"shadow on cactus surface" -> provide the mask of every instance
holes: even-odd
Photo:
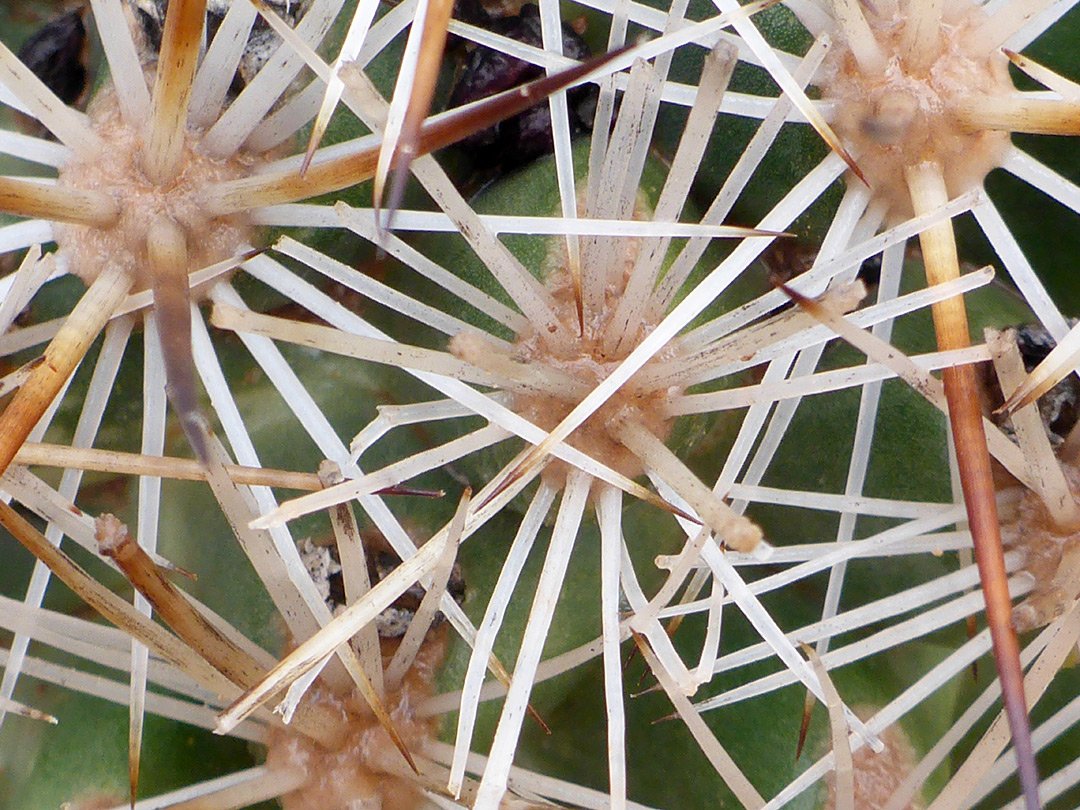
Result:
[[[367,173],[341,174],[372,155],[408,97],[416,15],[440,3],[320,0],[258,8],[245,2],[163,4],[94,0],[90,13],[91,106],[65,106],[14,55],[53,8],[5,4],[0,80],[2,352],[4,537],[0,538],[0,804],[11,808],[125,806],[135,784],[139,807],[452,807],[1024,807],[1000,700],[960,479],[944,413],[966,368],[981,386],[967,417],[985,425],[1045,807],[1077,806],[1077,511],[1069,378],[1039,401],[999,414],[1072,370],[1061,351],[1036,373],[1032,343],[1070,342],[1070,244],[1077,215],[1075,10],[1061,0],[921,3],[793,0],[765,9],[728,2],[542,4],[459,15],[438,86],[452,86],[471,48],[490,47],[551,72],[567,66],[560,26],[573,23],[597,52],[652,38],[590,77],[597,105],[587,134],[560,93],[549,101],[553,152],[464,196],[467,148],[417,158],[390,232],[380,231]],[[536,18],[544,48],[503,36],[492,17]],[[319,109],[336,110],[303,180],[300,165]],[[205,420],[214,432],[194,460],[182,433]],[[400,619],[401,642],[375,636]],[[787,282],[801,304],[769,282]]]

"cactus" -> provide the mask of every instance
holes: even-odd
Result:
[[[93,2],[102,53],[86,115],[22,64],[42,61],[4,27],[2,99],[27,120],[6,116],[1,141],[0,803],[12,807],[1020,807],[1038,803],[1017,659],[1047,808],[1076,806],[1075,673],[1068,666],[1078,634],[1069,292],[1060,249],[1073,231],[1076,75],[1070,4],[1010,0],[981,7],[962,3],[541,4],[537,10],[459,9],[439,73],[422,26],[410,26],[417,7],[430,25],[450,8],[424,0],[398,5]],[[553,154],[511,167],[538,112],[500,124],[500,166],[477,150],[513,94],[462,115],[438,111],[470,47],[497,48],[540,68]],[[587,92],[561,90],[566,42],[616,54],[588,64]],[[436,89],[436,112],[421,128],[409,74]],[[404,119],[397,151],[380,156],[381,129]],[[1006,549],[994,578],[986,532],[1001,531]],[[1036,372],[1032,344],[1066,341]],[[75,72],[79,47],[54,48],[56,64]],[[538,25],[540,46],[506,37]]]

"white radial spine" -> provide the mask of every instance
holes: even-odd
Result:
[[[1069,325],[1037,276],[1016,240],[1008,228],[995,205],[987,198],[972,208],[972,213],[1014,282],[1020,290],[1032,310],[1056,341],[1060,342],[1069,330]]]
[[[861,494],[865,482],[878,414],[878,408],[881,396],[881,382],[873,382],[862,388],[845,490],[845,495],[854,496]],[[878,301],[884,301],[898,296],[903,259],[904,245],[891,247],[882,257],[882,267],[878,290]],[[823,621],[835,616],[838,609],[846,573],[846,560],[831,569],[822,612]],[[837,535],[837,543],[849,542],[853,539],[857,515],[852,512],[846,511],[841,514]],[[874,326],[873,333],[888,343],[891,339],[893,321],[884,321]],[[826,636],[819,641],[815,648],[820,657],[828,652],[830,637]],[[867,358],[866,365],[871,366],[872,362]]]
[[[130,684],[104,676],[91,674],[79,668],[60,665],[34,657],[25,657],[23,667],[25,675],[39,681],[52,683],[62,687],[105,700],[120,706],[128,706],[130,699]],[[201,700],[190,701],[152,692],[147,695],[146,708],[151,714],[208,729],[213,729],[215,718],[214,709],[208,706]],[[248,722],[234,730],[236,738],[258,743],[265,742],[265,728],[257,723]],[[9,657],[9,652],[0,648],[0,666],[5,666]]]
[[[73,446],[86,447],[91,446],[99,428],[133,324],[132,318],[125,318],[111,324],[107,329],[98,363],[95,367],[72,442]],[[10,657],[6,664],[3,677],[0,681],[0,700],[11,700],[29,642],[29,636],[17,634],[12,644]],[[40,607],[52,574],[42,561],[36,561],[23,605],[33,609]],[[64,470],[59,490],[61,497],[69,500],[75,497],[82,480],[82,470]],[[40,440],[71,381],[70,377],[61,394],[56,398],[31,435],[30,440]],[[59,548],[64,532],[57,524],[51,522],[46,526],[45,537],[53,545]],[[6,711],[0,706],[0,723]]]
[[[108,63],[111,77],[115,87],[122,116],[130,126],[139,126],[148,115],[151,99],[142,65],[120,0],[91,0],[91,5]]]
[[[54,240],[54,232],[52,222],[42,219],[33,219],[18,222],[0,227],[0,255],[27,248],[35,244],[44,244]],[[5,277],[5,281],[10,277]]]
[[[488,765],[482,778],[474,804],[474,810],[497,810],[504,795],[529,696],[570,558],[579,529],[593,478],[575,469],[569,474],[548,550],[521,643],[520,651],[492,745]]]
[[[205,128],[217,118],[244,52],[258,12],[251,3],[233,3],[229,7],[196,73],[191,93],[191,120],[198,127]]]
[[[15,273],[5,278],[7,289],[0,289],[0,335],[6,333],[19,313],[23,310],[45,282],[54,267],[54,263],[48,259],[42,259],[40,244],[31,245]]]
[[[1080,187],[1025,152],[1014,146],[1010,149],[1002,163],[1002,168],[1036,188],[1075,212],[1080,214]]]
[[[56,142],[16,132],[0,130],[0,153],[41,165],[53,168],[58,168],[71,160],[73,154],[72,150]]]
[[[557,489],[542,482],[524,516],[502,566],[483,618],[477,630],[461,692],[461,699],[448,787],[449,792],[456,797],[460,794],[480,700],[480,691],[493,647],[511,598],[516,588],[523,567],[557,494]]]
[[[145,323],[143,368],[142,437],[141,454],[161,456],[164,451],[166,405],[165,370],[156,318],[153,313],[148,313]],[[143,732],[149,653],[145,645],[133,639],[131,643],[131,662],[129,716],[129,761],[133,786],[137,777]],[[140,475],[138,493],[137,543],[149,554],[156,554],[158,538],[161,491],[161,478]],[[148,618],[151,614],[151,603],[137,590],[134,596],[134,608]]]
[[[207,154],[217,159],[225,159],[236,152],[304,66],[303,59],[283,44],[205,135],[203,141],[203,147]],[[343,0],[313,0],[296,29],[297,35],[310,45],[320,42],[343,6]]]
[[[620,645],[622,640],[622,628],[620,618],[620,588],[622,557],[624,543],[621,520],[622,512],[622,492],[612,487],[604,487],[600,493],[597,513],[601,534],[601,608],[605,705],[607,718],[607,739],[610,806],[611,810],[626,810],[627,802],[626,726]]]
[[[69,149],[82,159],[92,160],[104,146],[100,137],[93,131],[85,115],[67,106],[34,74],[26,67],[6,45],[0,42],[0,85],[10,93],[18,108],[37,119]]]

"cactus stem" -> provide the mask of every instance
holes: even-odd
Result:
[[[710,762],[746,809],[756,810],[765,806],[765,801],[714,735],[697,710],[683,694],[653,652],[645,638],[631,630],[633,638],[649,669],[657,678],[676,710],[676,714],[685,724]]]

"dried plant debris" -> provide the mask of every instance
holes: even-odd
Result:
[[[416,583],[374,619],[379,637],[379,667],[388,671],[376,678],[396,739],[392,739],[366,702],[351,690],[342,692],[321,681],[308,690],[304,699],[315,705],[334,707],[347,719],[338,744],[328,748],[286,728],[270,733],[267,743],[267,766],[274,772],[297,775],[297,788],[280,797],[285,810],[318,807],[330,810],[352,810],[358,806],[370,806],[387,810],[410,810],[424,806],[424,790],[442,791],[437,768],[426,757],[438,731],[438,717],[422,714],[417,710],[434,692],[435,681],[447,650],[448,636],[441,619],[427,628],[401,677],[392,678],[389,673],[425,592],[420,583]],[[343,574],[336,547],[316,545],[309,539],[300,542],[301,556],[329,607],[339,616],[345,609]],[[399,566],[391,553],[378,549],[387,547],[384,539],[369,535],[364,542],[370,578],[375,585]],[[458,602],[464,595],[464,585],[458,572],[451,591]],[[408,762],[402,756],[401,745],[410,753]]]
[[[1065,377],[1050,390],[1038,398],[1038,408],[1049,439],[1055,447],[1062,445],[1080,420],[1080,380],[1074,373]],[[1025,369],[1029,374],[1047,357],[1057,344],[1047,329],[1040,324],[1026,324],[1016,328],[1016,342],[1023,360]],[[1009,415],[1000,411],[1005,401],[995,377],[990,369],[984,369],[989,409],[992,413],[994,422],[1011,434],[1012,428]],[[1077,319],[1067,319],[1070,328],[1076,325]]]
[[[262,17],[256,17],[251,27],[232,88],[234,92],[238,92],[249,83],[281,45],[282,41]],[[144,38],[143,49],[149,58],[156,58],[162,47],[162,34],[169,0],[125,0],[131,9]],[[265,0],[267,5],[294,27],[299,22],[310,5],[310,0]],[[206,0],[206,36],[208,42],[213,39],[233,3],[228,0]]]
[[[343,572],[337,545],[318,543],[307,537],[298,543],[300,555],[321,595],[334,615],[339,615],[347,606]],[[380,638],[400,638],[406,633],[425,593],[424,588],[417,582],[405,591],[392,605],[380,613],[375,621]],[[369,534],[363,539],[368,548],[366,559],[370,583],[375,584],[381,581],[400,565],[400,561],[382,538]],[[459,566],[454,564],[447,587],[456,602],[461,605],[465,597],[466,586]],[[441,613],[435,617],[435,626],[446,620]]]
[[[508,170],[524,165],[554,149],[550,108],[546,102],[459,142],[459,146],[467,150],[477,166],[486,172],[493,166]],[[451,92],[447,106],[453,108],[520,85],[543,74],[540,67],[497,50],[483,46],[475,46],[465,55],[456,83]],[[456,11],[459,18],[495,33],[537,48],[544,47],[539,8],[533,3],[524,3],[518,12],[494,17],[478,2],[457,4]],[[596,85],[584,84],[567,92],[571,135],[591,132],[597,97]],[[570,59],[583,60],[590,55],[590,50],[579,32],[565,22],[562,26],[561,54]]]
[[[1034,589],[1014,611],[1013,623],[1018,632],[1025,633],[1044,627],[1068,610],[1080,596],[1080,529],[1058,526],[1039,497],[1026,489],[1017,502],[1001,515],[1003,539],[1007,550],[1021,554],[1021,568],[1035,578]],[[1073,494],[1080,494],[1080,471],[1074,463],[1063,467]]]
[[[86,9],[76,9],[48,22],[28,39],[18,51],[18,58],[65,104],[79,107],[85,102],[89,75],[86,62],[88,46],[87,32],[84,20]]]

